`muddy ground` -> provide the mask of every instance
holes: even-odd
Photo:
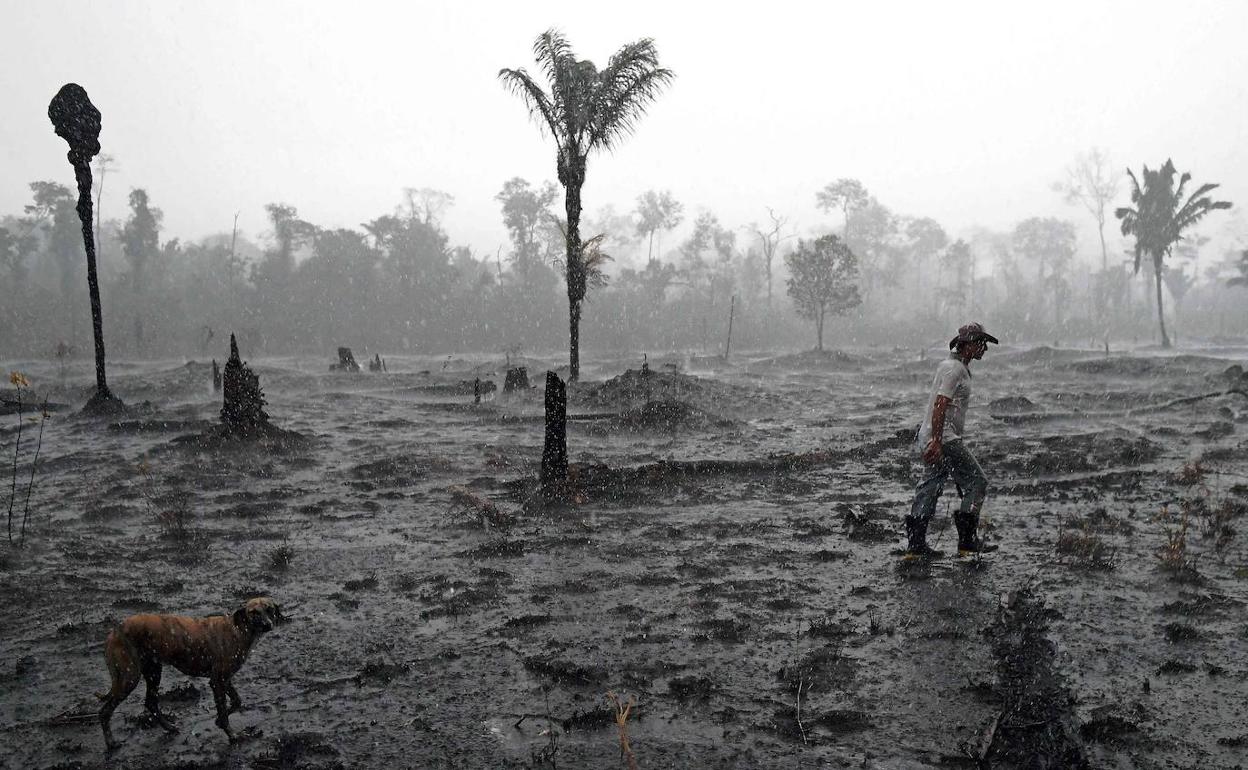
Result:
[[[487,357],[388,358],[389,374],[328,373],[329,358],[254,361],[276,423],[306,438],[281,445],[206,448],[191,441],[219,409],[205,362],[114,362],[109,378],[133,413],[112,422],[73,416],[90,392],[90,365],[11,360],[49,400],[69,405],[46,423],[25,548],[0,545],[0,750],[8,767],[627,767],[606,693],[637,699],[626,728],[637,768],[908,767],[1044,766],[1237,768],[1248,744],[1248,531],[1248,394],[1248,350],[1224,348],[1168,355],[995,348],[976,366],[969,441],[991,479],[986,521],[1001,551],[983,560],[904,564],[894,557],[916,470],[907,443],[939,352],[878,351],[651,360],[648,378],[633,357],[592,357],[569,402],[570,428],[570,459],[606,473],[649,465],[563,509],[521,508],[541,457],[541,391],[471,398],[474,376],[503,383],[504,362]],[[248,710],[232,718],[243,739],[231,746],[215,726],[207,683],[166,670],[163,703],[183,729],[170,736],[144,719],[140,690],[113,717],[121,750],[105,756],[92,694],[107,688],[101,645],[111,625],[132,612],[220,613],[259,593],[274,596],[294,619],[260,641],[235,681]],[[710,463],[677,474],[668,460],[759,460],[780,452],[817,452],[811,461],[764,469]],[[463,486],[499,507],[498,527],[453,504],[451,487]],[[953,548],[948,489],[930,535],[936,547]],[[0,459],[11,463],[16,416],[0,413]],[[19,470],[23,480],[36,427],[26,424]],[[551,360],[525,360],[535,385]]]

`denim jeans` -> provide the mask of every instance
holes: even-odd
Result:
[[[986,495],[987,481],[982,468],[960,439],[943,444],[941,460],[934,464],[924,463],[925,476],[917,488],[911,511],[908,518],[926,525],[935,514],[937,502],[950,475],[961,490],[963,495],[959,511],[963,516],[977,517]]]

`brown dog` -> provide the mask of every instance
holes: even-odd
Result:
[[[166,731],[175,732],[178,728],[160,712],[158,701],[158,692],[163,664],[168,664],[190,677],[209,677],[217,711],[216,724],[234,741],[227,716],[243,706],[230,679],[238,671],[255,641],[282,620],[280,609],[270,598],[252,598],[230,616],[224,615],[194,618],[180,616],[145,614],[131,616],[109,634],[105,646],[105,657],[111,678],[111,691],[98,696],[104,703],[99,713],[107,747],[111,750],[118,745],[111,733],[110,722],[113,711],[136,687],[141,675],[146,681],[146,708]],[[226,708],[227,694],[231,705]]]

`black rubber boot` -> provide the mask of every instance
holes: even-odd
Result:
[[[979,517],[977,513],[959,511],[953,516],[958,535],[958,556],[971,556],[997,550],[997,546],[984,543],[977,533]]]
[[[907,535],[907,547],[903,555],[904,559],[927,558],[938,558],[942,553],[926,545],[926,537],[928,522],[917,520],[907,516],[904,521]]]

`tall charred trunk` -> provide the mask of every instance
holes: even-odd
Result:
[[[545,439],[541,467],[540,480],[543,497],[549,501],[561,497],[565,490],[568,472],[568,464],[566,434],[566,407],[567,401],[566,386],[553,371],[548,371],[546,377],[545,404]]]
[[[102,308],[100,296],[93,225],[94,221],[91,193],[92,178],[89,162],[74,162],[74,167],[79,196],[77,206],[77,212],[81,221],[87,265],[87,274],[92,320],[97,388],[97,398],[108,399],[112,397],[106,381],[105,351],[103,333]]]
[[[121,403],[113,397],[107,385],[106,378],[102,315],[96,260],[93,207],[91,196],[92,178],[90,162],[100,151],[99,135],[102,123],[100,112],[91,102],[85,90],[77,84],[69,83],[60,89],[49,104],[48,115],[57,135],[65,139],[70,148],[66,156],[74,169],[78,191],[77,211],[81,224],[88,271],[88,286],[92,312],[95,352],[97,392],[86,406],[86,411],[93,413],[107,413],[121,408]]]

